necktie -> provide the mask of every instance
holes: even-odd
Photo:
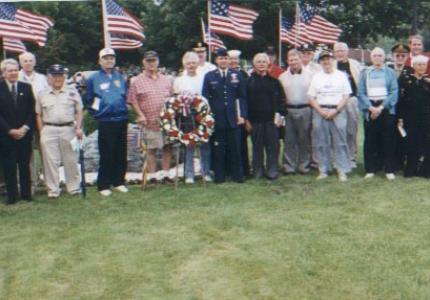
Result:
[[[226,81],[226,71],[222,71],[222,78],[224,85]]]
[[[15,105],[17,104],[17,95],[16,84],[12,84],[11,94]]]

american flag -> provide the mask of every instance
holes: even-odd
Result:
[[[299,24],[291,22],[287,18],[283,17],[282,16],[281,31],[281,37],[280,37],[282,42],[291,44],[295,47],[297,47],[303,44],[311,43],[312,42],[307,36],[305,30],[304,24],[299,23]]]
[[[120,6],[113,0],[106,0],[107,18],[108,26],[108,30],[110,34],[114,34],[127,37],[124,39],[130,39],[142,41],[146,38],[143,32],[143,27],[139,20]],[[114,40],[118,39],[114,35]]]
[[[28,28],[30,28],[37,40],[38,46],[42,47],[46,45],[47,37],[47,32],[54,24],[52,20],[48,17],[37,14],[20,9],[16,10],[16,20]]]
[[[110,40],[111,48],[118,50],[124,50],[135,49],[139,48],[144,44],[140,41],[132,38],[129,38],[123,35],[115,34],[111,34],[110,36]]]
[[[9,51],[7,52],[22,53],[27,51],[26,47],[21,40],[5,37],[3,39],[3,46],[4,50]]]
[[[339,27],[332,23],[328,21],[324,18],[318,15],[318,11],[316,7],[305,3],[304,1],[301,1],[299,5],[300,9],[300,16],[301,20],[305,25],[305,32],[307,37],[311,40],[317,43],[334,44],[338,39],[342,31]]]
[[[23,40],[38,43],[38,38],[35,34],[31,29],[17,20],[17,10],[14,4],[6,3],[0,3],[0,36]]]
[[[246,8],[234,5],[230,5],[226,0],[213,0],[211,4],[211,12],[209,20],[211,31],[221,34],[229,35],[238,39],[245,40],[249,40],[253,38],[253,30],[252,25],[259,15],[256,11]]]
[[[219,36],[214,33],[213,32],[209,33],[205,25],[203,20],[201,20],[203,37],[203,40],[205,44],[210,45],[211,51],[214,52],[218,49],[220,48],[223,49],[227,49],[227,48],[224,43],[220,38]]]

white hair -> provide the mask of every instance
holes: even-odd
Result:
[[[371,52],[371,56],[375,55],[376,54],[382,54],[385,59],[385,52],[382,48],[378,47],[375,47]]]
[[[423,55],[418,55],[413,57],[411,63],[412,61],[412,65],[420,63],[424,63],[427,64],[429,59],[429,58]]]
[[[30,52],[25,52],[19,55],[19,60],[20,64],[22,64],[24,59],[27,58],[31,58],[33,61],[34,66],[36,63],[36,59],[34,54]]]
[[[1,62],[0,67],[1,72],[4,73],[6,70],[7,65],[13,65],[17,67],[18,69],[19,67],[19,66],[18,62],[14,59],[8,58],[10,59],[6,59]]]
[[[343,42],[336,42],[333,47],[334,50],[338,49],[341,50],[347,50],[349,49],[347,44]]]
[[[264,59],[267,63],[270,63],[270,59],[268,55],[265,53],[257,53],[253,58],[253,63],[254,65],[256,61],[260,59]]]
[[[291,56],[299,56],[300,58],[300,52],[296,49],[292,49],[288,51],[287,54],[287,59]]]
[[[199,62],[199,58],[197,53],[195,52],[189,51],[185,53],[182,58],[182,63],[185,67],[185,64],[192,61]]]

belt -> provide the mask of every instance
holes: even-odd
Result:
[[[287,108],[296,109],[300,109],[309,107],[309,104],[293,105],[287,104]]]
[[[337,107],[337,105],[320,105],[321,108],[334,109],[338,108]]]
[[[377,107],[383,104],[383,100],[371,100],[370,102],[373,107]]]
[[[74,122],[60,123],[54,123],[44,122],[44,125],[50,126],[61,127],[65,127],[74,125]]]

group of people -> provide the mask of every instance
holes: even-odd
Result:
[[[340,181],[347,181],[347,175],[357,164],[357,134],[361,111],[364,123],[364,156],[365,178],[369,179],[382,169],[388,180],[394,180],[396,171],[403,170],[405,176],[430,176],[430,85],[428,56],[423,55],[423,40],[420,35],[410,36],[408,45],[398,44],[392,48],[394,64],[391,68],[385,62],[385,51],[377,47],[371,51],[371,66],[367,67],[348,57],[348,44],[337,42],[332,50],[324,49],[316,58],[314,45],[305,45],[287,52],[285,70],[277,66],[274,48],[253,56],[253,68],[248,72],[240,68],[240,50],[217,49],[213,64],[207,61],[207,49],[201,44],[184,54],[182,59],[183,71],[174,79],[159,72],[159,56],[154,50],[145,52],[142,60],[143,68],[141,73],[131,79],[129,85],[116,68],[116,57],[114,49],[104,48],[99,53],[100,70],[85,79],[86,92],[83,100],[76,88],[66,84],[65,67],[57,64],[48,68],[47,77],[34,71],[35,57],[30,53],[21,54],[18,62],[13,59],[6,59],[1,62],[2,80],[0,84],[0,151],[7,191],[7,203],[15,203],[18,199],[31,200],[32,139],[36,132],[39,138],[45,184],[50,198],[60,197],[59,166],[64,165],[67,191],[74,196],[81,191],[77,158],[72,141],[82,139],[83,106],[98,122],[99,168],[97,186],[101,195],[110,196],[114,190],[126,194],[128,104],[134,109],[137,124],[143,128],[143,136],[147,149],[147,178],[150,183],[173,181],[169,174],[172,157],[172,146],[167,140],[160,125],[160,113],[167,98],[182,94],[203,96],[215,119],[215,128],[209,142],[185,147],[185,182],[191,184],[195,181],[194,158],[197,147],[199,152],[202,180],[222,183],[229,177],[240,184],[248,177],[275,179],[281,174],[308,174],[313,167],[319,170],[318,180],[325,179],[334,168]],[[162,153],[161,172],[157,172],[157,151]],[[248,157],[248,136],[252,140],[252,163]],[[282,167],[278,162],[283,139]],[[20,194],[18,190],[17,168],[19,172]]]

